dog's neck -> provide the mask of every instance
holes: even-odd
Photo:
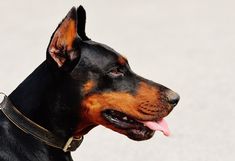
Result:
[[[20,111],[26,116],[38,124],[49,130],[57,135],[61,137],[70,137],[76,126],[74,123],[76,123],[78,118],[77,119],[75,115],[73,118],[73,112],[71,109],[74,107],[66,107],[73,104],[72,102],[68,102],[68,99],[61,94],[64,92],[68,92],[65,86],[64,82],[61,78],[65,77],[63,72],[60,72],[54,69],[49,65],[47,61],[45,61],[29,76],[10,94],[9,98],[17,108]],[[66,93],[66,96],[69,96],[69,93]]]

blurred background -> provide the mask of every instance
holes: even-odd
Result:
[[[173,135],[168,138],[158,133],[150,140],[142,142],[136,142],[101,126],[96,128],[86,135],[83,143],[79,149],[73,153],[74,160],[95,161],[201,161],[232,161],[235,157],[235,132],[234,128],[235,118],[235,108],[233,104],[235,97],[235,44],[235,1],[231,0],[147,0],[101,0],[97,1],[91,0],[42,0],[38,1],[32,0],[0,0],[0,7],[0,86],[0,90],[8,94],[34,70],[45,59],[47,46],[51,35],[59,23],[72,6],[83,5],[87,12],[87,35],[93,40],[107,44],[127,57],[133,70],[140,75],[169,87],[181,95],[180,103],[166,119]]]

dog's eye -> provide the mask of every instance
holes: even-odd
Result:
[[[113,78],[122,77],[124,76],[124,73],[118,68],[114,68],[112,69],[108,72],[108,75]]]

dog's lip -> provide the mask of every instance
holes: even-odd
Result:
[[[115,124],[116,127],[123,129],[139,128],[139,127],[144,125],[144,124],[129,116],[128,116],[125,114],[121,112],[115,110],[109,109],[105,109],[107,110],[102,111],[102,114],[106,120],[108,120],[110,123]]]
[[[150,120],[146,121],[136,119],[126,114],[115,110],[107,109],[103,111],[102,114],[106,120],[115,125],[115,127],[126,130],[131,129],[139,130],[140,129],[143,131],[148,131],[148,134],[152,133],[152,136],[155,131],[162,131],[165,136],[169,136],[170,135],[170,131],[166,122],[163,118],[158,119],[158,121],[154,121]]]
[[[117,131],[124,134],[131,139],[138,141],[150,139],[154,134],[154,132],[156,131],[152,130],[143,124],[142,122],[138,121],[132,117],[127,115],[126,114],[115,110],[107,109],[103,111],[102,110],[102,115],[106,121],[108,121],[115,129],[119,129]]]

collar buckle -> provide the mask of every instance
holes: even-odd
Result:
[[[72,136],[73,137],[70,137],[63,148],[63,151],[66,152],[70,151],[74,151],[79,147],[83,140],[83,136],[79,138],[76,138]]]

